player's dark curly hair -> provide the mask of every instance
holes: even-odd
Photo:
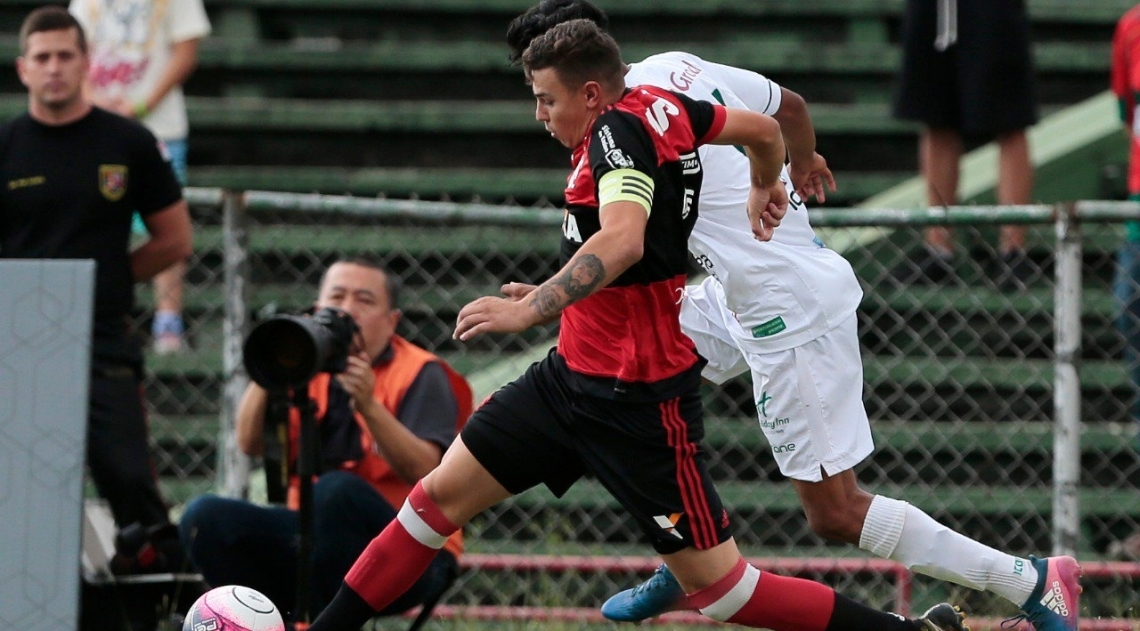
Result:
[[[612,94],[620,94],[624,86],[624,68],[619,47],[612,37],[588,19],[575,19],[555,25],[535,38],[523,53],[522,62],[527,81],[531,82],[535,71],[549,68],[555,71],[564,85],[575,90],[588,81],[596,81]]]
[[[509,59],[512,64],[520,64],[523,53],[534,38],[558,24],[575,19],[586,19],[591,21],[604,31],[609,28],[609,19],[603,11],[587,0],[543,0],[510,22],[508,28],[506,38],[510,51]]]

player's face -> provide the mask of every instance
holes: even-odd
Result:
[[[532,91],[536,100],[536,119],[544,124],[547,131],[564,146],[573,149],[583,142],[593,117],[585,86],[574,91],[566,86],[552,67],[531,72]]]
[[[365,349],[352,348],[353,354],[363,350],[374,360],[387,346],[398,324],[400,311],[391,309],[384,273],[375,269],[351,263],[336,263],[327,270],[321,286],[317,307],[333,307],[348,312],[360,327]]]
[[[54,112],[61,112],[82,102],[82,88],[88,72],[89,58],[79,47],[79,35],[75,28],[34,32],[27,37],[25,52],[17,60],[17,68],[21,81],[27,88],[34,107],[41,107]]]

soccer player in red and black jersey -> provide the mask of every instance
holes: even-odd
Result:
[[[752,168],[751,210],[764,215],[767,230],[777,225],[787,198],[779,176],[785,152],[778,123],[766,116],[697,101],[656,88],[625,89],[620,51],[612,39],[587,20],[574,20],[535,38],[522,60],[537,103],[536,115],[555,139],[574,151],[563,231],[563,269],[539,287],[506,285],[503,297],[482,297],[461,309],[454,336],[463,341],[484,333],[517,332],[560,315],[562,325],[558,349],[494,395],[475,413],[440,465],[414,488],[395,521],[369,545],[349,573],[339,593],[312,626],[311,631],[354,630],[413,583],[452,532],[479,512],[513,495],[542,483],[559,496],[584,474],[592,474],[623,504],[705,615],[718,620],[779,631],[844,631],[848,630],[915,631],[923,624],[876,611],[836,595],[829,587],[809,581],[761,573],[743,560],[729,532],[729,519],[706,471],[699,383],[702,361],[677,323],[684,282],[688,236],[698,211],[701,166],[694,149],[705,142],[742,145],[749,154]]]

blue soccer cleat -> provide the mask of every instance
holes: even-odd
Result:
[[[661,565],[649,579],[636,587],[622,591],[609,598],[601,607],[601,613],[609,620],[625,622],[636,622],[665,613],[686,608],[686,595],[674,576],[667,566]]]
[[[1078,631],[1080,584],[1081,569],[1076,560],[1068,556],[1063,556],[1040,559],[1030,556],[1029,558],[1038,572],[1038,581],[1028,600],[1021,608],[1023,615],[1016,617],[1027,619],[1036,631]]]

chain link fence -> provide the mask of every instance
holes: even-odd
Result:
[[[857,471],[868,490],[912,502],[959,532],[1011,553],[1046,555],[1055,550],[1073,550],[1086,561],[1110,560],[1120,541],[1140,530],[1140,465],[1132,408],[1134,386],[1122,357],[1126,343],[1115,325],[1121,302],[1113,293],[1116,251],[1124,241],[1123,219],[1140,216],[1140,205],[1083,203],[1073,207],[958,208],[928,213],[858,209],[812,211],[824,242],[850,259],[866,293],[858,313],[865,368],[865,398],[878,449]],[[504,281],[541,282],[558,269],[559,210],[255,193],[228,195],[216,190],[191,189],[197,235],[183,295],[189,350],[178,355],[149,356],[147,388],[156,463],[168,498],[175,506],[216,487],[241,494],[262,475],[225,447],[229,412],[245,385],[238,349],[252,322],[271,313],[298,312],[312,305],[321,273],[336,257],[358,253],[378,256],[403,283],[401,335],[441,355],[471,379],[480,398],[545,352],[557,337],[556,325],[459,344],[449,336],[459,307],[478,296],[495,293]],[[598,485],[586,480],[560,500],[539,488],[487,511],[466,528],[469,552],[488,569],[466,572],[444,602],[451,607],[594,607],[610,593],[646,577],[654,566],[632,525]],[[711,468],[734,519],[736,538],[748,557],[789,559],[772,569],[816,578],[877,607],[917,609],[949,598],[982,615],[1012,615],[1013,606],[962,589],[866,564],[867,555],[851,546],[828,544],[810,532],[793,488],[778,472],[756,420],[747,376],[705,392]],[[896,281],[921,246],[925,225],[951,224],[957,246],[951,276],[933,285]],[[1129,575],[1086,567],[1086,614],[1135,618],[1136,582]],[[997,241],[1000,222],[1027,225],[1027,258],[1015,284],[1003,283]],[[505,555],[545,555],[565,561],[531,568],[492,563]],[[138,330],[149,331],[148,293],[143,290]],[[801,557],[831,560],[821,565],[804,565]]]

